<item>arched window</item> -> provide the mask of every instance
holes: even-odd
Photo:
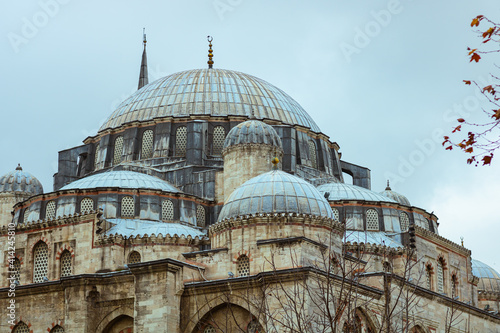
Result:
[[[50,332],[51,333],[63,333],[65,332],[63,328],[60,326],[58,325],[53,328],[52,329]]]
[[[25,224],[27,224],[29,215],[29,211],[27,207],[24,211],[23,222]]]
[[[317,168],[317,158],[316,147],[315,143],[311,140],[308,141],[309,153],[312,165],[313,168]]]
[[[377,211],[373,209],[368,209],[366,212],[366,230],[378,231],[379,229],[379,217]]]
[[[334,217],[335,221],[339,222],[340,221],[339,218],[339,213],[338,209],[334,208],[332,208],[332,210]]]
[[[406,232],[408,231],[410,220],[409,222],[409,217],[406,213],[402,212],[400,212],[400,222],[401,232]]]
[[[141,261],[141,257],[140,253],[136,251],[132,251],[129,255],[128,262],[129,264],[140,263]]]
[[[135,215],[135,207],[134,198],[130,196],[127,196],[122,198],[121,205],[121,216],[124,217],[134,217]]]
[[[457,291],[458,283],[458,279],[456,275],[454,274],[452,275],[451,284],[451,295],[453,299],[456,296],[458,296]]]
[[[64,251],[63,251],[60,257],[60,265],[61,269],[60,276],[63,277],[72,275],[72,256],[70,252],[71,251],[66,250]]]
[[[35,246],[33,250],[34,265],[33,268],[33,282],[36,283],[44,282],[44,278],[47,278],[48,272],[48,247],[46,243],[39,241]]]
[[[425,268],[426,286],[427,289],[432,290],[432,269],[430,265],[427,265]]]
[[[202,227],[206,226],[205,225],[205,210],[203,206],[199,205],[197,208],[196,215],[196,222],[197,226]]]
[[[14,328],[12,331],[14,333],[29,333],[30,331],[28,325],[27,325],[23,322],[19,322]]]
[[[387,261],[383,263],[383,268],[384,272],[389,273],[393,272],[392,271],[392,265],[388,262]]]
[[[117,165],[121,163],[122,162],[123,154],[123,138],[122,136],[118,136],[115,140],[114,150],[113,161],[113,165]]]
[[[175,150],[175,155],[178,156],[185,157],[186,153],[187,139],[187,128],[184,126],[182,126],[177,128],[176,132],[176,136],[175,143],[176,143]]]
[[[56,205],[55,201],[52,200],[46,203],[45,218],[47,220],[56,218],[55,217],[56,209]]]
[[[165,200],[163,201],[162,202],[162,220],[165,221],[172,221],[174,218],[174,209],[173,202],[170,200]]]
[[[145,130],[143,134],[142,139],[142,143],[141,158],[144,159],[152,158],[153,156],[153,131],[151,130]]]
[[[16,281],[20,283],[20,279],[21,263],[19,259],[15,257],[10,265],[10,269],[11,275]]]
[[[82,214],[89,213],[89,212],[94,210],[94,200],[90,198],[83,198],[80,204],[80,211]]]
[[[95,147],[94,164],[94,169],[97,170],[98,168],[99,159],[100,151],[100,144],[97,144]]]
[[[214,126],[213,137],[213,145],[212,154],[216,156],[218,156],[222,155],[222,152],[224,144],[225,136],[226,136],[224,127],[222,126],[216,126],[215,128]]]
[[[438,290],[436,290],[440,293],[444,293],[444,266],[443,261],[441,258],[438,260],[437,267],[437,282]]]
[[[203,333],[216,333],[216,332],[215,328],[211,325],[208,325],[208,327],[207,325],[203,331]]]
[[[251,275],[250,274],[250,268],[249,257],[245,255],[240,255],[240,256],[237,261],[237,272],[238,276],[242,276],[242,277]]]

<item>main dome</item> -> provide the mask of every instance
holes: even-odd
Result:
[[[320,132],[319,128],[309,115],[296,101],[283,91],[267,82],[253,76],[236,71],[220,69],[196,69],[176,73],[157,80],[143,87],[121,103],[101,127],[99,131],[110,128],[116,128],[126,123],[134,121],[148,121],[156,118],[198,115],[226,116],[231,115],[249,117],[253,115],[258,119],[270,119],[279,121],[285,124],[293,125],[297,124],[309,128],[313,131]]]

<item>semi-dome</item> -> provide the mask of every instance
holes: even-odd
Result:
[[[231,129],[224,142],[224,148],[229,148],[227,147],[243,144],[265,144],[277,147],[282,147],[281,139],[273,127],[258,120],[249,120],[239,124]]]
[[[194,227],[179,223],[169,223],[154,221],[134,219],[106,219],[115,225],[105,232],[108,235],[112,235],[117,234],[128,237],[159,235],[165,236],[169,235],[172,236],[189,236],[193,238],[197,237],[202,238],[205,236],[204,232]]]
[[[389,181],[387,181],[387,186],[383,192],[380,192],[380,194],[393,200],[403,205],[410,206],[411,206],[410,202],[409,201],[405,196],[394,191],[393,192],[389,185]]]
[[[118,188],[143,189],[149,189],[175,193],[182,192],[166,181],[159,178],[138,172],[126,171],[108,171],[83,178],[73,182],[61,188],[60,190],[84,189],[105,188],[113,187]]]
[[[316,189],[323,195],[328,192],[328,201],[341,200],[359,200],[381,202],[397,202],[392,199],[375,192],[359,186],[342,183],[329,183],[321,185]]]
[[[143,87],[121,103],[101,127],[100,131],[110,128],[115,128],[132,121],[147,121],[156,118],[198,115],[226,116],[230,115],[251,117],[253,113],[257,119],[269,118],[285,124],[306,126],[319,133],[319,128],[309,115],[296,101],[283,91],[265,81],[250,75],[235,71],[220,69],[196,69],[176,73],[157,80]]]
[[[279,170],[272,170],[249,180],[234,190],[228,198],[219,215],[219,221],[234,218],[240,216],[263,214],[286,213],[304,214],[322,217],[334,218],[333,213],[328,203],[313,185],[298,177]]]
[[[1,177],[0,178],[0,193],[7,192],[21,192],[30,195],[37,195],[43,193],[43,189],[42,185],[38,179],[29,173],[23,170],[19,164],[14,171],[9,172]]]
[[[471,259],[473,275],[479,277],[478,290],[484,291],[500,293],[500,274],[492,268],[486,264],[478,260]]]

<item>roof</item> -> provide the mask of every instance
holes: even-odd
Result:
[[[73,182],[61,188],[60,190],[83,189],[105,188],[114,187],[119,188],[142,189],[146,189],[159,190],[167,192],[177,193],[182,192],[166,181],[159,178],[138,172],[126,171],[108,171],[83,178]]]
[[[380,194],[394,200],[402,205],[411,206],[410,202],[409,201],[406,196],[403,195],[392,190],[389,185],[389,180],[387,183],[387,186],[383,192],[380,192]]]
[[[377,245],[381,245],[393,248],[404,247],[401,243],[394,239],[388,236],[385,232],[375,231],[355,231],[348,230],[346,233],[346,237],[345,241],[347,242],[360,244],[361,243]]]
[[[321,185],[316,189],[323,195],[327,192],[329,193],[328,199],[329,201],[342,200],[358,200],[382,202],[397,202],[392,199],[370,190],[359,186],[342,183],[328,183]]]
[[[320,132],[319,128],[310,116],[296,101],[283,91],[265,81],[250,75],[235,71],[220,69],[195,69],[176,73],[157,80],[143,87],[121,103],[101,127],[99,131],[109,128],[115,128],[132,121],[147,121],[155,118],[200,115],[227,116],[231,115],[251,117],[253,115],[259,119],[267,118],[279,121],[285,124],[293,125],[297,124],[309,128],[316,132]]]
[[[42,185],[38,179],[31,174],[23,170],[19,164],[18,167],[13,171],[7,173],[0,178],[0,193],[7,192],[21,192],[26,193],[30,195],[37,195],[43,193],[43,189]]]
[[[500,292],[500,274],[492,268],[486,264],[478,260],[472,259],[472,269],[473,275],[477,276],[480,279],[478,285],[478,290],[493,292]]]
[[[189,236],[193,238],[198,237],[203,237],[206,235],[200,230],[190,226],[178,223],[170,223],[154,221],[134,219],[105,219],[108,221],[117,225],[106,231],[106,235],[113,235],[117,234],[128,237],[159,235],[166,236],[168,235],[173,236],[177,235],[179,237],[183,235],[187,237]]]
[[[273,213],[292,213],[334,218],[333,213],[327,201],[318,191],[313,185],[298,177],[279,170],[272,170],[249,180],[233,191],[228,198],[219,215],[219,221],[240,216]]]
[[[224,148],[231,146],[242,144],[265,144],[277,147],[282,147],[281,139],[273,127],[261,121],[255,120],[249,120],[239,124],[231,129],[225,139],[224,144]]]

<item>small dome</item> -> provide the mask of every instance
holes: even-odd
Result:
[[[386,189],[382,192],[380,192],[380,194],[394,200],[395,201],[403,205],[410,206],[412,206],[411,205],[408,199],[403,195],[393,191],[392,190],[389,185],[389,181],[387,181],[387,185]]]
[[[479,278],[478,290],[483,291],[500,293],[500,274],[492,268],[484,263],[480,261],[472,259],[472,270],[473,274]]]
[[[258,120],[249,120],[239,124],[231,129],[224,142],[224,148],[241,144],[266,144],[282,148],[281,140],[273,127]]]
[[[233,191],[227,200],[222,209],[219,216],[219,221],[245,215],[249,215],[275,213],[289,213],[304,214],[322,217],[334,218],[333,213],[328,203],[313,185],[298,177],[279,170],[272,170],[249,180]]]
[[[43,189],[42,185],[38,179],[29,173],[22,170],[22,168],[19,164],[14,171],[9,172],[1,177],[0,178],[0,193],[7,192],[22,192],[33,196],[34,195],[43,194]]]
[[[325,193],[329,193],[328,198],[329,201],[340,200],[359,200],[381,202],[397,202],[390,198],[384,196],[375,192],[359,186],[342,183],[328,183],[321,185],[316,189],[323,195],[325,195]]]
[[[144,189],[161,190],[161,191],[177,193],[178,192],[182,192],[166,181],[156,177],[137,172],[127,171],[110,171],[108,172],[100,173],[83,178],[73,182],[61,188],[60,190],[83,189],[106,188],[114,187],[117,188]]]
[[[190,236],[193,238],[197,237],[202,238],[205,236],[204,232],[188,225],[177,223],[169,223],[153,221],[133,219],[107,219],[107,221],[116,224],[105,233],[108,235],[112,235],[117,234],[128,237],[132,237],[148,235],[149,236],[153,235],[172,236],[176,235],[179,236]]]

